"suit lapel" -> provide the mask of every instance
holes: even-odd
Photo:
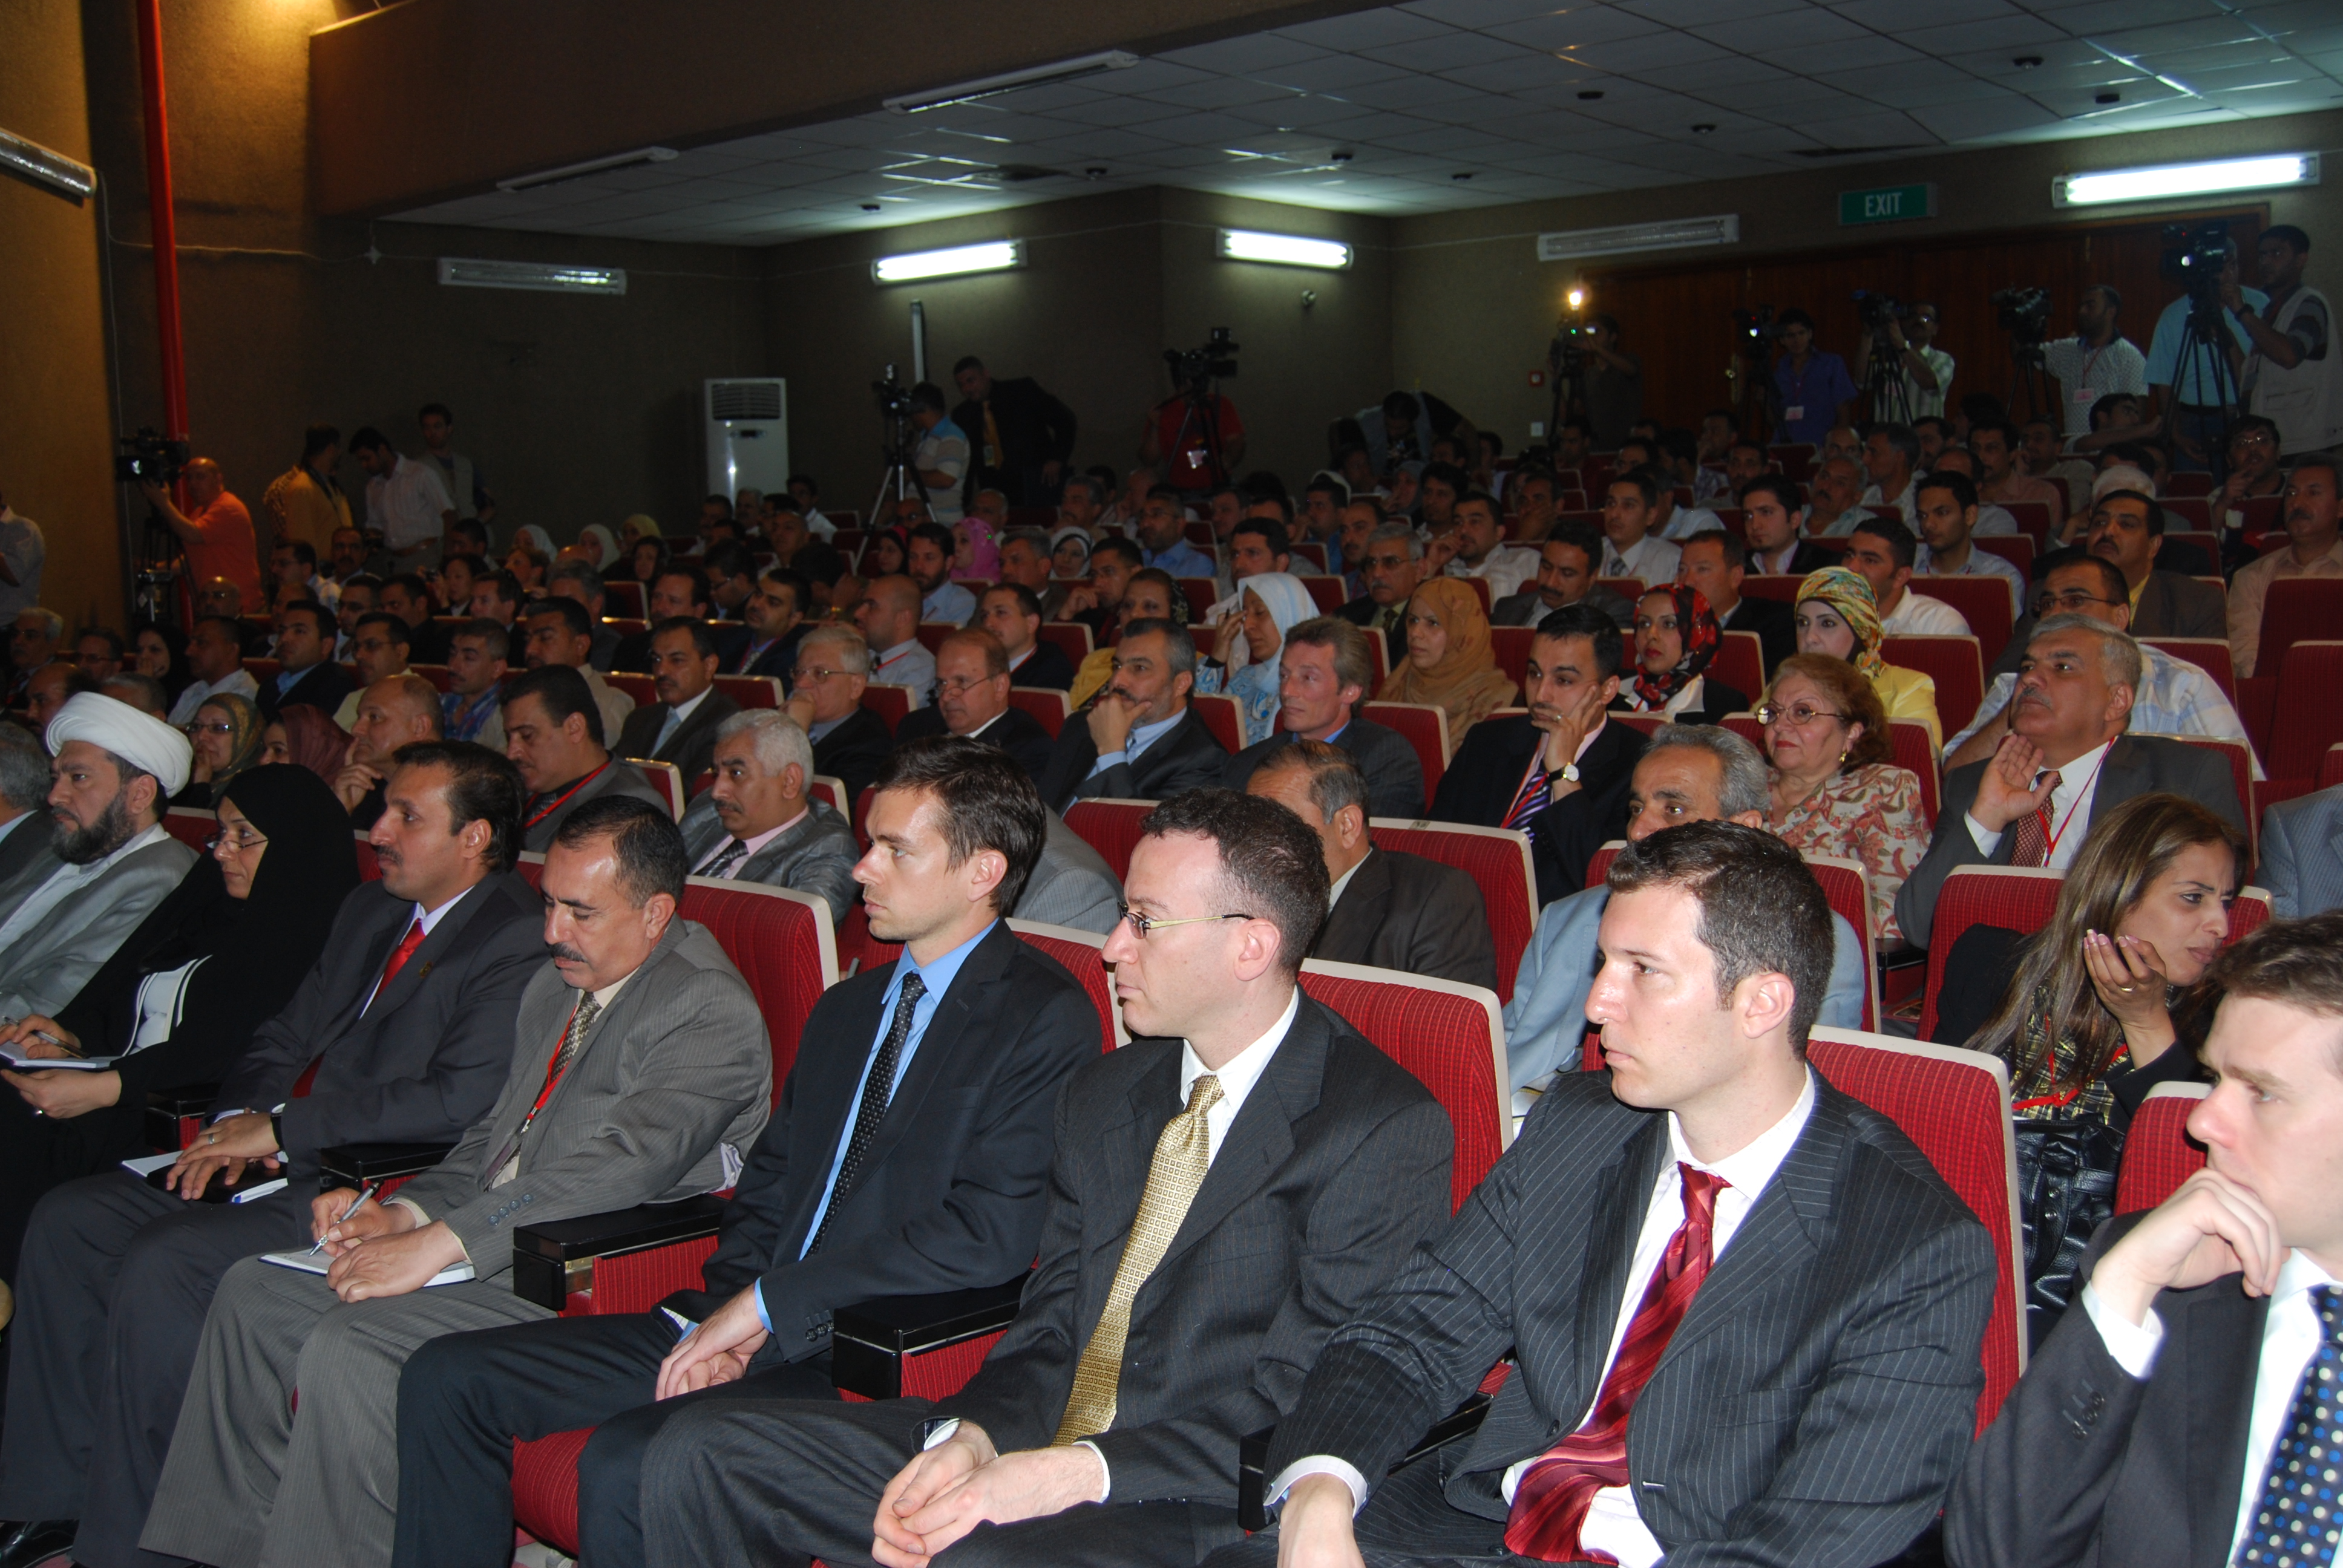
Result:
[[[464,926],[483,899],[491,896],[494,879],[490,878],[470,889],[436,925],[394,978],[364,1008],[368,1020],[387,1017],[417,991],[430,972],[455,944]],[[411,904],[397,923],[374,966],[377,974],[398,941],[402,939],[413,916]]]
[[[1020,940],[1003,925],[996,924],[982,942],[970,953],[929,1021],[910,1062],[897,1086],[862,1163],[866,1169],[877,1165],[905,1135],[905,1130],[923,1100],[943,1072],[973,1014],[975,990],[1003,974],[1011,953],[1005,945]]]
[[[2197,1568],[2217,1568],[2228,1561],[2247,1466],[2259,1464],[2262,1457],[2247,1454],[2247,1428],[2268,1304],[2268,1298],[2248,1298],[2233,1283],[2220,1288],[2227,1293],[2201,1295],[2188,1302],[2180,1329],[2187,1349],[2187,1416],[2186,1470],[2186,1500],[2190,1538],[2187,1560]]]
[[[2153,784],[2139,749],[2126,736],[2116,739],[2104,757],[2094,787],[2090,824],[2095,826],[2106,813],[2137,795],[2149,791]]]
[[[1192,707],[1183,710],[1180,723],[1143,753],[1133,766],[1133,784],[1142,796],[1194,742],[1191,730],[1203,729],[1202,722]]]
[[[1590,1402],[1600,1385],[1608,1356],[1613,1328],[1622,1309],[1629,1272],[1652,1191],[1668,1158],[1669,1142],[1664,1115],[1654,1114],[1644,1128],[1625,1142],[1604,1178],[1594,1202],[1594,1220],[1589,1228],[1574,1333],[1577,1357],[1574,1398],[1583,1390]]]
[[[1292,1121],[1317,1104],[1332,1034],[1326,1018],[1305,998],[1293,1024],[1275,1050],[1232,1124],[1153,1278],[1167,1277],[1173,1261],[1205,1236],[1261,1186],[1293,1153]]]
[[[1345,953],[1361,950],[1364,938],[1373,932],[1382,910],[1389,903],[1392,890],[1388,859],[1382,851],[1373,849],[1354,872],[1342,898],[1329,915],[1312,951]],[[1342,961],[1371,961],[1364,957]]]

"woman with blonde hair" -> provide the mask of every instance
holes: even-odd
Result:
[[[2134,797],[2100,818],[2063,880],[2050,921],[2030,937],[1998,927],[1973,927],[1956,941],[1947,960],[1936,1040],[2001,1056],[2010,1066],[2026,1250],[2029,1329],[2036,1344],[2070,1300],[2075,1271],[2096,1227],[2109,1217],[2124,1134],[2133,1113],[2157,1083],[2201,1078],[2197,1054],[2217,998],[2201,982],[2226,941],[2242,859],[2240,842],[2224,819],[2186,797],[2157,793]]]
[[[1798,652],[1827,654],[1844,660],[1868,676],[1890,719],[1924,723],[1928,731],[1932,748],[1941,751],[1943,740],[1933,678],[1918,671],[1885,663],[1878,651],[1882,637],[1879,613],[1869,582],[1848,568],[1830,567],[1808,575],[1797,594],[1794,613]]]
[[[1423,583],[1412,595],[1403,621],[1408,656],[1386,678],[1375,700],[1437,706],[1447,715],[1447,749],[1452,759],[1470,728],[1496,709],[1512,705],[1520,695],[1514,682],[1496,667],[1489,623],[1477,593],[1463,579],[1440,576]]]
[[[1799,851],[1855,859],[1865,869],[1872,935],[1879,946],[1898,946],[1903,940],[1893,911],[1896,892],[1925,855],[1930,839],[1916,776],[1893,764],[1888,720],[1874,686],[1845,660],[1820,654],[1797,654],[1783,660],[1758,714],[1771,766],[1767,827]]]

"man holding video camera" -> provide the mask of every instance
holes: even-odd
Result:
[[[1867,313],[1856,342],[1856,364],[1868,367],[1873,357],[1875,332],[1883,333],[1895,354],[1902,383],[1903,408],[1870,410],[1875,417],[1907,425],[1925,417],[1943,417],[1956,362],[1949,353],[1931,346],[1940,326],[1937,306],[1924,302],[1903,307],[1883,296],[1859,297],[1859,307],[1875,299],[1883,307],[1876,328]]]
[[[2324,294],[2302,282],[2311,242],[2304,231],[2288,224],[2264,230],[2257,244],[2257,262],[2262,283],[2269,291],[2268,304],[2247,312],[2239,308],[2242,292],[2233,281],[2224,288],[2223,302],[2251,340],[2252,352],[2244,368],[2241,397],[2254,414],[2277,423],[2284,456],[2326,451],[2343,439],[2343,350],[2332,343],[2331,312]]]
[[[2238,248],[2223,226],[2200,226],[2185,238],[2186,250],[2167,249],[2164,260],[2165,274],[2190,280],[2191,286],[2164,309],[2154,329],[2147,362],[2146,379],[2162,401],[2161,434],[2170,442],[2176,471],[2207,471],[2220,452],[2229,415],[2239,410],[2238,357],[2255,347],[2240,320],[2247,310],[2258,315],[2269,301],[2258,289],[2240,286]],[[2219,355],[2206,342],[2189,340],[2189,321],[2199,292],[2209,286],[2227,340]],[[2224,256],[2217,269],[2212,268],[2210,252],[2217,246]],[[2202,269],[2210,281],[2197,282],[2197,270]]]

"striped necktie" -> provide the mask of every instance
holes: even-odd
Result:
[[[720,879],[728,878],[748,853],[748,845],[735,837],[729,839],[726,845],[711,854],[706,863],[693,872],[694,876]]]

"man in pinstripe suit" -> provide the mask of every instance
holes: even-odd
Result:
[[[1268,1453],[1268,1501],[1283,1505],[1280,1529],[1215,1555],[1212,1566],[1595,1560],[1637,1568],[1722,1562],[1861,1567],[1891,1557],[1928,1524],[1968,1444],[1982,1381],[1978,1350],[1996,1279],[1987,1232],[1894,1125],[1832,1089],[1803,1060],[1832,952],[1827,902],[1793,850],[1762,831],[1722,821],[1664,829],[1628,848],[1614,864],[1588,1015],[1602,1026],[1608,1071],[1564,1077],[1453,1222],[1329,1342]],[[1390,1475],[1399,1455],[1469,1394],[1510,1347],[1518,1362],[1474,1436]]]

